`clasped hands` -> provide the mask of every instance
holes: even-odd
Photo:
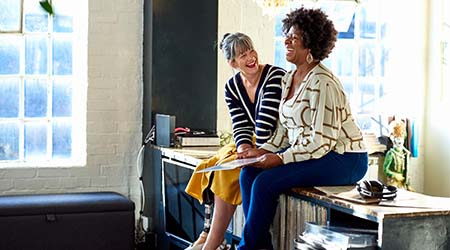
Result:
[[[404,174],[398,173],[394,173],[391,178],[395,179],[396,181],[401,182],[405,181],[406,178],[402,175]]]
[[[280,157],[276,154],[266,150],[259,148],[244,148],[246,149],[239,150],[237,154],[237,158],[240,159],[249,158],[253,158],[257,157],[264,156],[262,160],[256,163],[250,165],[254,167],[266,169],[281,165],[283,164],[283,163]]]

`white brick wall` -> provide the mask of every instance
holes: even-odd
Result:
[[[143,18],[143,0],[90,0],[89,5],[88,60],[87,129],[87,165],[83,167],[43,168],[6,168],[0,169],[0,195],[15,194],[80,192],[89,191],[114,191],[119,192],[137,202],[139,193],[138,184],[135,168],[136,157],[141,144],[142,108],[142,70]]]
[[[260,63],[274,64],[274,25],[275,21],[273,17],[265,16],[261,19],[262,13],[262,9],[253,1],[230,0],[219,0],[218,25],[218,43],[222,40],[224,33],[242,32],[250,36],[258,53]],[[218,83],[217,96],[218,100],[217,115],[217,130],[231,132],[231,119],[224,98],[224,87],[226,82],[233,74],[231,67],[226,61],[220,49],[218,49]]]

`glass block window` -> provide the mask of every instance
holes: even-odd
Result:
[[[81,47],[82,38],[86,37],[87,23],[87,1],[51,0],[55,15],[49,15],[40,5],[38,0],[1,0],[0,5],[0,166],[42,166],[83,165],[85,161],[85,140],[81,139],[85,133],[85,111],[77,107],[86,101],[83,97],[86,90],[86,71],[85,67],[86,49]]]
[[[0,3],[0,32],[20,32],[22,28],[22,17],[21,19],[22,0],[2,0]]]

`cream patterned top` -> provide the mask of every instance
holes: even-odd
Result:
[[[261,148],[265,149],[272,152],[276,152],[287,149],[281,154],[284,164],[319,158],[331,151],[334,151],[341,154],[345,152],[366,152],[361,131],[354,120],[342,85],[336,77],[322,64],[318,64],[309,72],[292,98],[286,99],[290,89],[295,71],[288,72],[282,79],[282,98],[279,109],[279,119],[276,130],[273,135]]]

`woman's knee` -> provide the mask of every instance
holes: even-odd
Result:
[[[265,195],[263,196],[271,195],[271,194],[276,196],[280,193],[279,189],[280,189],[279,185],[274,181],[273,176],[271,176],[265,173],[261,173],[261,174],[257,176],[253,182],[252,189],[252,193],[257,195],[260,194]]]
[[[246,186],[252,183],[258,174],[257,168],[251,167],[245,167],[241,169],[239,181],[240,181],[242,187],[242,184],[246,185]]]

